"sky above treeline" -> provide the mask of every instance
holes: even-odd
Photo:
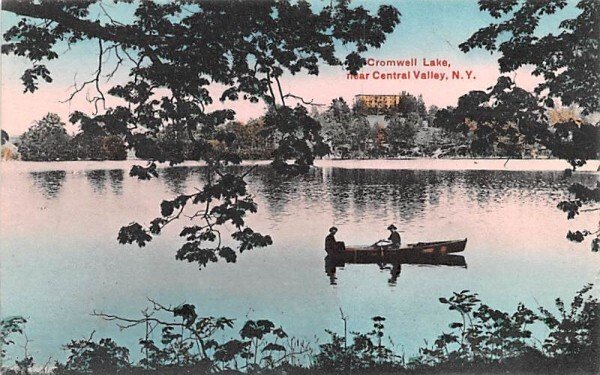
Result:
[[[497,56],[481,50],[464,53],[457,47],[480,28],[494,21],[487,13],[480,11],[476,2],[469,0],[415,0],[397,1],[353,1],[354,6],[361,5],[374,11],[382,4],[394,4],[402,14],[400,23],[381,48],[368,51],[365,55],[373,65],[362,69],[363,79],[352,78],[340,67],[323,67],[318,77],[302,74],[285,76],[282,82],[284,94],[291,93],[318,104],[329,104],[333,98],[342,97],[350,104],[356,94],[397,94],[404,91],[423,96],[426,104],[441,107],[455,105],[459,97],[472,90],[484,90],[495,82],[499,74]],[[70,112],[77,110],[92,114],[94,107],[86,99],[85,89],[70,102],[64,102],[72,92],[74,82],[81,83],[90,79],[97,66],[98,41],[87,41],[70,48],[63,44],[55,48],[60,57],[47,63],[55,82],[49,84],[42,82],[38,91],[33,94],[24,92],[19,76],[32,64],[24,58],[2,55],[1,127],[11,135],[19,135],[48,112],[58,113],[66,123]],[[233,108],[237,113],[237,120],[244,121],[258,117],[266,111],[264,103],[253,104],[242,100],[222,103],[217,101],[207,109]],[[572,17],[579,12],[572,1],[567,8],[540,24],[540,32],[558,32],[558,22],[566,16]],[[102,4],[114,19],[125,22],[131,19],[134,6],[106,1]],[[529,68],[525,67],[510,75],[521,87],[532,89],[540,79],[531,76]],[[127,79],[127,68],[122,68],[110,81],[103,83],[104,90]],[[2,11],[2,28],[4,32],[19,20],[14,14]],[[103,69],[107,74],[114,66],[114,61],[109,58]],[[219,97],[223,87],[211,86],[213,97]],[[106,108],[119,104],[116,98],[107,97]],[[316,10],[329,1],[315,0],[313,4]],[[347,54],[344,46],[338,46],[339,57]],[[68,124],[67,129],[71,132],[77,131],[76,126]],[[416,58],[415,65],[400,62]],[[101,16],[101,10],[96,7],[91,10]],[[403,65],[390,67],[390,61]],[[446,66],[431,66],[445,61]]]

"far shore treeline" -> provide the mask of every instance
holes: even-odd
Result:
[[[520,118],[496,115],[498,108],[487,103],[473,104],[473,98],[483,92],[473,91],[460,98],[458,106],[441,109],[434,105],[427,107],[421,95],[415,96],[407,92],[400,93],[398,104],[386,107],[366,107],[357,101],[352,107],[341,97],[335,99],[327,106],[313,106],[311,116],[319,122],[321,135],[329,147],[328,157],[336,159],[360,159],[406,157],[503,157],[518,158],[561,157],[537,142],[529,142],[523,132],[517,130]],[[2,130],[2,160],[18,159],[28,161],[100,160],[125,160],[128,156],[128,145],[122,137],[107,133],[102,127],[81,123],[79,132],[73,135],[68,134],[63,121],[57,114],[49,113],[34,124],[21,136],[14,138]],[[220,126],[234,141],[211,140],[211,146],[229,148],[246,160],[271,159],[278,144],[278,134],[268,130],[265,124],[265,116],[245,122],[230,121]],[[579,140],[586,140],[589,158],[598,158],[598,130],[577,106],[548,108],[545,124],[548,132],[565,143],[563,149],[576,148],[582,149]],[[194,150],[194,134],[169,126],[156,132],[149,140],[149,146],[159,154],[166,154],[181,160],[195,160],[198,150]],[[533,99],[534,95],[523,90],[512,90],[524,97],[515,99]],[[76,123],[77,117],[72,116],[71,121]]]

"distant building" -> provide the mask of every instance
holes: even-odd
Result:
[[[387,109],[392,108],[396,106],[400,103],[401,95],[380,95],[360,94],[355,96],[355,105],[359,106],[366,109]]]

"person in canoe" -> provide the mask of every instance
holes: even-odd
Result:
[[[325,248],[326,252],[331,253],[329,252],[344,251],[345,249],[345,243],[343,242],[338,242],[335,238],[335,234],[337,233],[338,229],[335,227],[331,227],[329,230],[329,236],[328,234],[325,240]]]
[[[380,240],[371,246],[378,248],[387,249],[399,249],[401,244],[401,238],[399,234],[395,225],[391,224],[387,229],[391,232],[387,240]]]
[[[388,236],[388,240],[392,242],[392,247],[396,248],[400,248],[401,242],[401,237],[397,230],[396,226],[392,223],[387,229],[391,232],[389,238]]]

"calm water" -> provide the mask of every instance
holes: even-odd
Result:
[[[259,167],[250,178],[250,188],[259,204],[259,213],[249,219],[254,229],[273,235],[274,246],[241,254],[236,264],[216,263],[199,272],[196,266],[173,259],[179,242],[177,223],[144,248],[117,245],[116,236],[120,227],[134,221],[147,223],[158,214],[161,199],[190,191],[201,184],[201,167],[178,167],[161,170],[159,180],[138,181],[129,177],[126,165],[116,163],[56,164],[14,163],[2,171],[0,239],[2,316],[21,315],[28,317],[29,350],[40,363],[48,357],[65,358],[59,347],[72,339],[87,337],[95,330],[95,337],[111,336],[135,353],[140,330],[120,332],[113,324],[89,315],[96,310],[137,318],[140,310],[148,305],[147,296],[165,304],[196,303],[200,315],[226,316],[241,319],[267,318],[283,326],[290,335],[306,339],[323,338],[325,328],[341,332],[340,307],[349,318],[349,331],[370,329],[370,316],[385,315],[387,332],[409,355],[447,328],[454,317],[437,299],[463,289],[475,291],[493,307],[513,311],[520,300],[534,308],[539,304],[549,306],[556,297],[570,298],[585,283],[599,281],[600,255],[589,252],[589,245],[572,244],[565,239],[566,230],[592,227],[598,216],[586,215],[569,222],[555,207],[570,182],[557,171],[439,170],[400,169],[403,163],[381,162],[373,168],[355,169],[347,163],[328,163],[303,177],[288,181],[281,180],[266,167]],[[397,279],[390,280],[390,270],[374,265],[348,265],[327,276],[322,243],[330,225],[339,227],[338,239],[350,244],[368,244],[386,236],[389,223],[395,223],[403,232],[403,242],[468,238],[464,267],[403,265]],[[591,185],[598,177],[595,173],[580,173],[573,178]]]

